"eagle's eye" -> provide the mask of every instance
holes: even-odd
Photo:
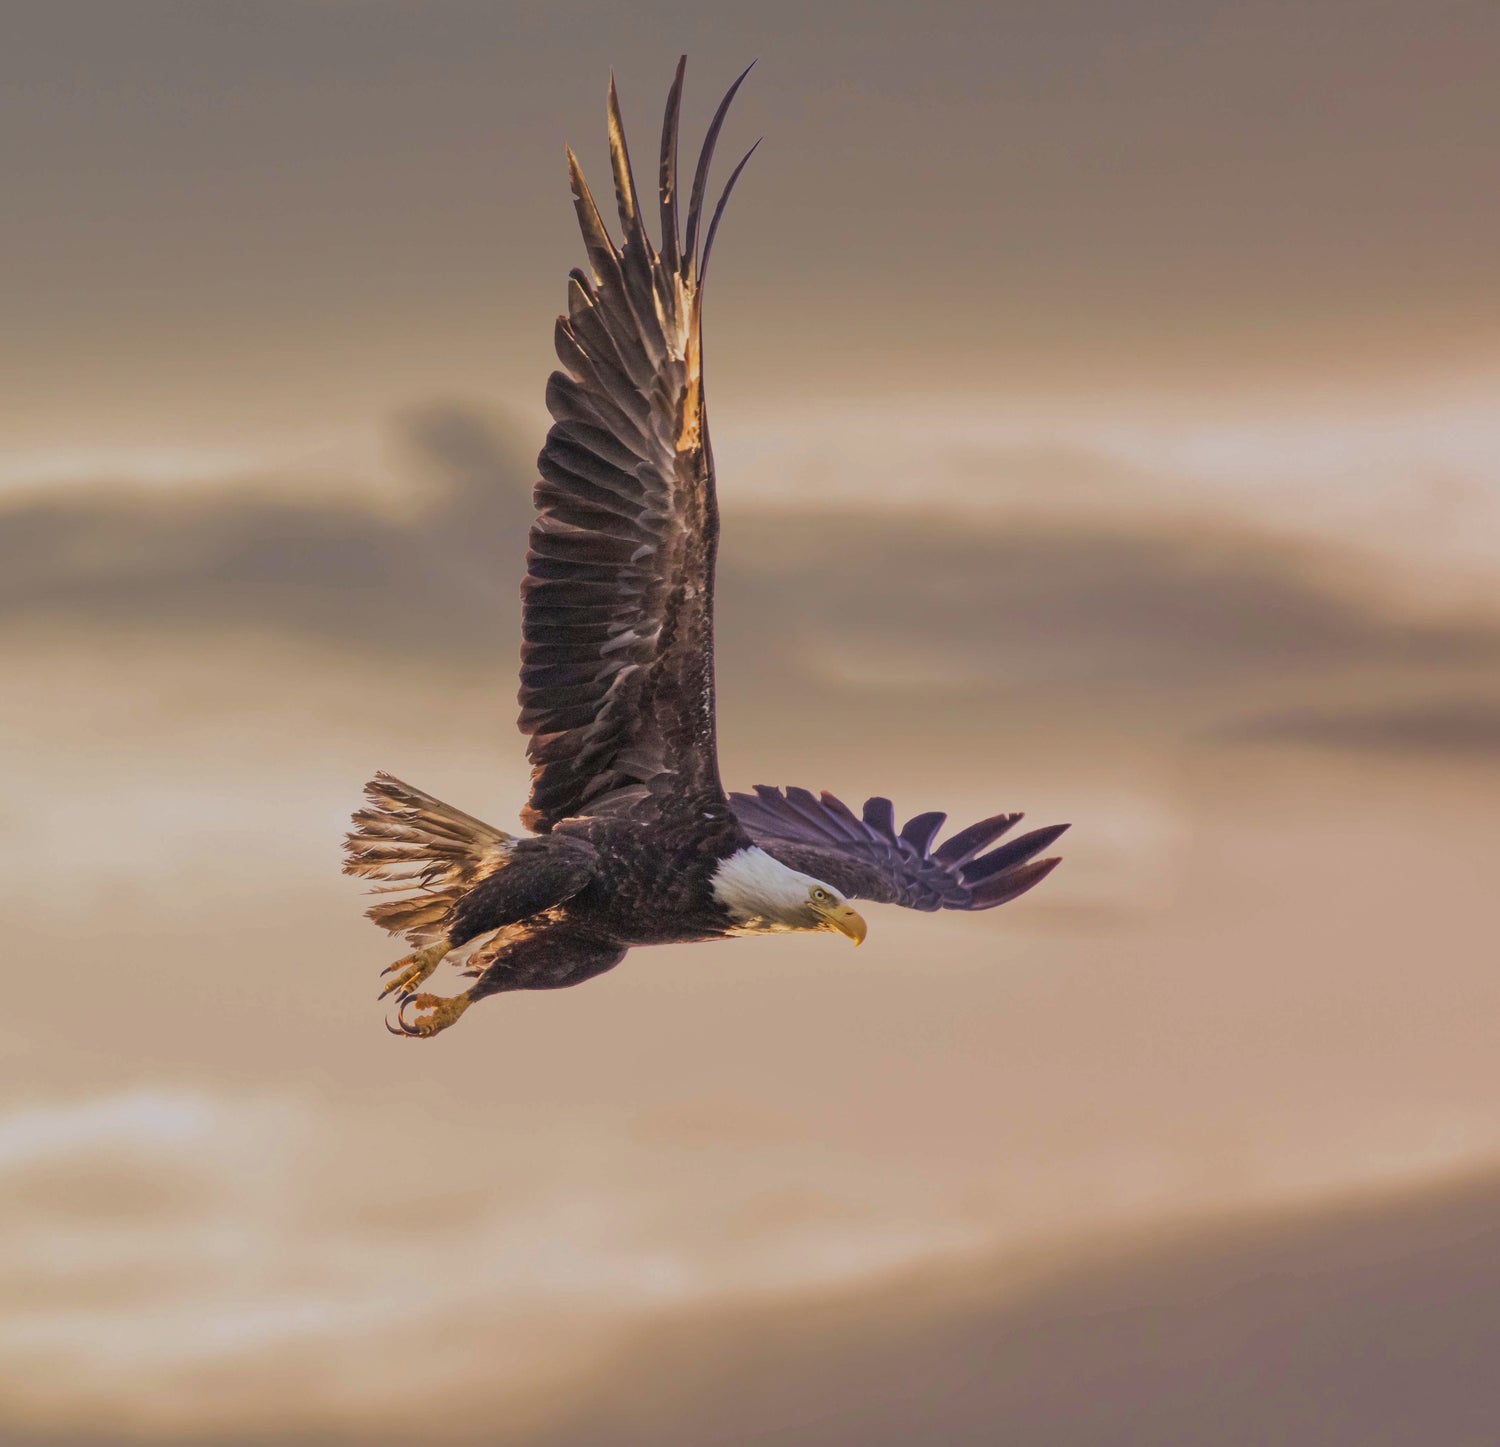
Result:
[[[821,903],[827,901],[830,897],[827,891],[820,887],[815,887],[811,892],[811,899],[815,902]]]

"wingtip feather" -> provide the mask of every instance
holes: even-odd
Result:
[[[733,169],[715,207],[705,239],[697,284],[702,288],[719,224],[734,186],[764,137],[760,137],[748,150]]]
[[[739,88],[757,62],[752,60],[731,84],[716,110],[708,128],[696,168],[690,200],[683,251],[683,262],[688,275],[693,275],[697,241],[709,171],[717,141],[725,118]]]
[[[1063,860],[1059,855],[1025,864],[986,882],[975,890],[972,909],[985,910],[1011,902],[1034,888],[1047,878]]]
[[[661,258],[668,272],[679,272],[681,257],[677,205],[677,152],[680,127],[680,110],[687,58],[685,54],[680,56],[668,95],[664,114],[659,165],[659,197],[661,217]]]
[[[634,239],[640,228],[638,199],[626,141],[614,73],[611,69],[607,105],[607,123],[610,152],[618,207],[623,233],[627,239]]]

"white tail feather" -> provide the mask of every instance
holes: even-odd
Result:
[[[515,838],[386,773],[379,773],[364,788],[369,804],[352,815],[353,829],[345,840],[344,873],[384,881],[371,892],[406,895],[372,905],[366,913],[374,922],[394,934],[404,934],[413,945],[423,945],[441,937],[440,925],[456,902],[479,881],[505,865],[515,842]]]

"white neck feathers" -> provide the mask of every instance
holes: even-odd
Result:
[[[809,890],[819,882],[782,864],[760,848],[751,845],[722,861],[712,880],[713,893],[742,931],[753,933],[809,928]]]

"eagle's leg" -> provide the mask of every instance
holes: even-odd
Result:
[[[571,986],[604,972],[623,960],[626,950],[613,940],[591,936],[562,925],[546,929],[505,944],[469,989],[452,997],[407,992],[401,995],[394,1023],[386,1023],[391,1033],[411,1038],[429,1038],[450,1026],[476,1001],[492,994],[517,990],[557,989]]]
[[[583,888],[595,873],[596,857],[593,847],[574,840],[550,837],[521,840],[510,846],[503,862],[458,896],[433,923],[441,932],[439,938],[388,966],[382,973],[388,977],[379,998],[409,996],[428,978],[448,953],[494,931],[531,919],[566,901]]]
[[[453,946],[446,936],[400,959],[385,968],[381,974],[390,977],[383,986],[378,998],[383,999],[392,994],[403,996],[409,995],[431,975]]]
[[[452,1025],[464,1012],[473,1001],[472,991],[465,991],[450,998],[426,993],[410,994],[403,997],[397,1010],[395,1024],[387,1023],[387,1028],[391,1033],[411,1038],[429,1038]],[[411,1020],[406,1017],[408,1009],[416,1012]]]

